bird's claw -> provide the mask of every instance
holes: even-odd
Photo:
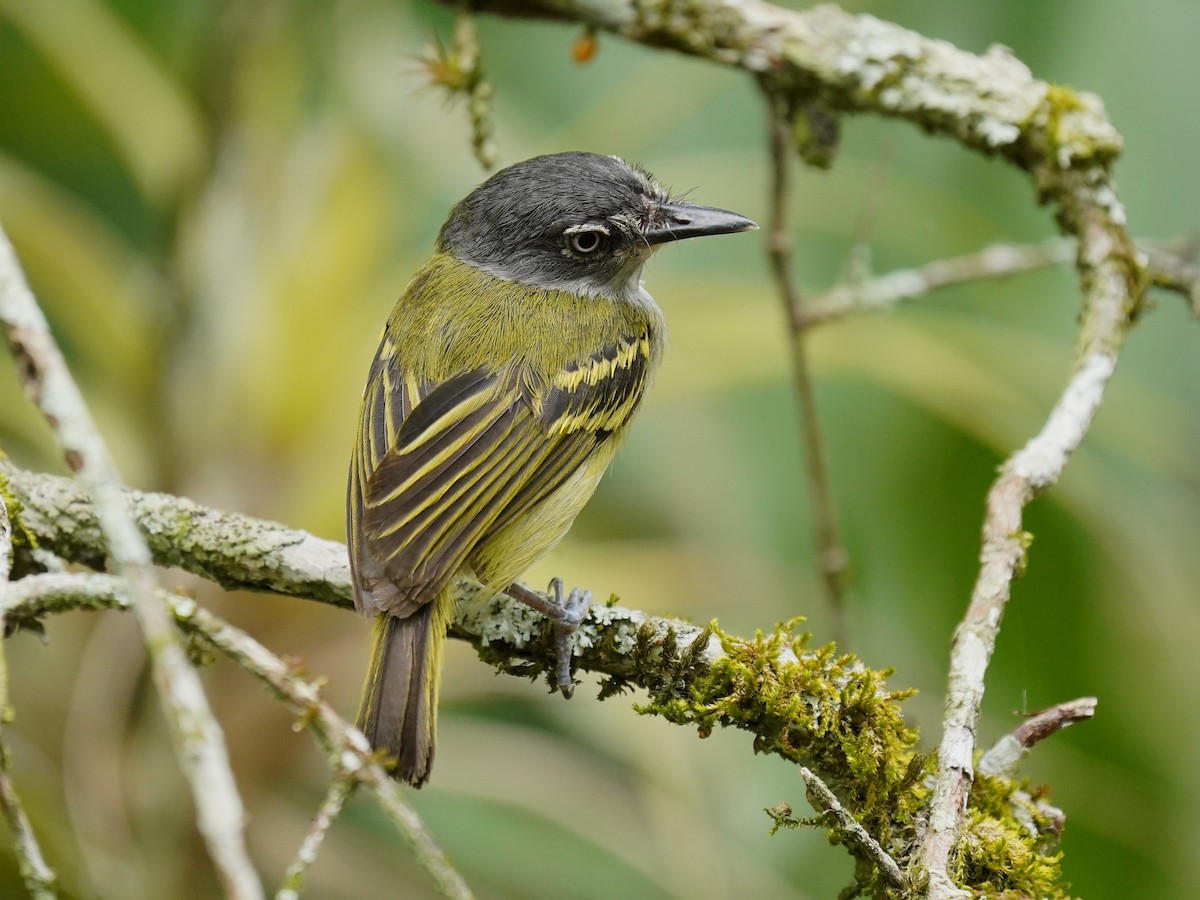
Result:
[[[571,674],[571,663],[574,649],[573,636],[585,618],[592,604],[592,595],[590,591],[575,588],[564,600],[562,579],[554,578],[548,586],[549,599],[519,583],[514,583],[505,591],[508,595],[524,603],[553,621],[555,632],[556,666],[555,671],[555,687],[567,697],[572,696],[574,685]]]
[[[591,591],[574,588],[564,601],[562,579],[555,577],[549,584],[548,591],[553,597],[555,606],[560,613],[555,618],[556,674],[556,686],[566,698],[572,697],[574,686],[571,669],[574,646],[574,635],[585,618],[593,602]]]

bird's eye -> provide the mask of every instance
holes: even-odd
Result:
[[[603,249],[608,239],[608,230],[602,226],[580,226],[567,231],[567,243],[570,250],[574,253],[583,256],[592,255]]]

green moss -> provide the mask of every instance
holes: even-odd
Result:
[[[773,632],[744,641],[722,632],[714,622],[710,627],[720,640],[726,656],[689,680],[669,677],[651,691],[649,702],[638,708],[639,713],[659,715],[676,724],[695,726],[703,737],[715,727],[736,727],[753,733],[756,752],[772,753],[812,768],[828,783],[861,824],[896,858],[904,858],[915,841],[915,821],[927,798],[927,760],[916,751],[917,732],[905,723],[899,706],[912,690],[888,691],[885,681],[890,672],[871,670],[850,654],[839,654],[832,643],[814,650],[807,647],[810,635],[791,633],[798,620],[778,626]],[[854,848],[836,825],[828,830],[830,841]],[[775,817],[776,828],[791,821]],[[862,890],[873,891],[874,884],[861,884]]]
[[[1109,133],[1095,135],[1092,140],[1085,142],[1081,139],[1081,133],[1072,120],[1081,115],[1090,115],[1092,111],[1084,99],[1076,90],[1063,85],[1049,84],[1043,102],[1046,119],[1046,133],[1052,143],[1051,150],[1069,146],[1072,164],[1097,165],[1107,167],[1118,157],[1122,149],[1119,140],[1114,141]]]
[[[977,896],[1004,900],[1031,897],[1065,900],[1071,896],[1062,880],[1061,853],[1057,852],[1057,842],[1063,823],[1052,814],[1058,812],[1034,799],[1027,786],[1007,778],[977,773],[971,789],[963,836],[955,850],[950,873],[957,883],[967,885]]]
[[[907,868],[917,844],[917,833],[930,793],[934,762],[917,749],[917,731],[906,724],[900,706],[914,691],[887,689],[890,670],[872,670],[851,654],[839,654],[834,644],[809,649],[807,634],[793,634],[797,619],[747,641],[722,632],[714,621],[708,630],[719,638],[726,655],[708,667],[693,651],[682,652],[668,641],[648,700],[637,712],[662,716],[673,723],[695,727],[703,738],[716,727],[736,727],[753,733],[755,751],[775,754],[811,768],[832,788],[846,808],[902,868]],[[1060,857],[1051,846],[1061,826],[1016,783],[1005,778],[978,776],[973,789],[964,835],[955,857],[955,879],[981,897],[1062,897]],[[831,843],[845,845],[856,858],[855,880],[846,895],[897,897],[906,895],[887,884],[835,821],[824,815],[809,819],[795,817],[786,802],[768,810],[773,830],[818,825],[826,828]],[[696,649],[708,643],[703,639],[689,645]]]
[[[24,526],[22,520],[23,504],[12,491],[7,478],[0,474],[0,501],[6,508],[10,527],[12,563],[23,553],[38,547],[36,536]],[[5,458],[0,453],[0,459]]]
[[[824,170],[832,167],[840,142],[840,120],[835,109],[823,103],[815,100],[798,109],[792,117],[792,141],[796,152],[808,165]]]
[[[1067,900],[1070,896],[1061,882],[1061,853],[1046,854],[1039,846],[1040,840],[1016,823],[1011,817],[1000,818],[969,808],[964,836],[958,846],[951,873],[958,883],[968,885],[977,895],[990,898],[1027,897]]]
[[[11,545],[7,562],[11,566],[10,577],[17,578],[27,574],[31,564],[29,551],[37,550],[37,536],[25,527],[22,517],[25,507],[13,492],[4,474],[0,473],[0,500],[8,514],[8,529]],[[0,458],[4,458],[4,454],[0,454]]]

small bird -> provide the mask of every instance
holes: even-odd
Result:
[[[415,274],[390,315],[365,388],[349,475],[347,509],[349,549],[356,607],[374,618],[371,658],[357,724],[389,763],[393,776],[418,788],[428,780],[433,755],[444,642],[454,608],[453,583],[462,574],[527,603],[555,620],[559,649],[558,686],[570,696],[571,634],[586,614],[591,594],[575,589],[564,602],[561,581],[551,582],[551,601],[514,581],[564,536],[615,455],[658,364],[665,341],[664,316],[641,283],[642,266],[662,244],[693,237],[746,231],[758,226],[741,215],[672,198],[648,173],[615,157],[575,151],[527,159],[493,175],[453,208],[440,232],[434,254]]]

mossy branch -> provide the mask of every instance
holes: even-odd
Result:
[[[814,134],[836,136],[836,114],[867,112],[907,120],[930,132],[944,134],[977,151],[1006,158],[1029,170],[1048,164],[1058,169],[1081,169],[1111,163],[1122,151],[1122,140],[1096,96],[1040,80],[1008,49],[996,45],[980,56],[866,14],[855,15],[829,4],[798,11],[756,0],[474,0],[475,12],[577,23],[652,47],[664,48],[742,70],[769,83],[773,93],[791,98],[796,109],[806,108],[824,124],[800,134],[805,148],[812,149]],[[818,159],[828,162],[831,139],[821,138]]]

